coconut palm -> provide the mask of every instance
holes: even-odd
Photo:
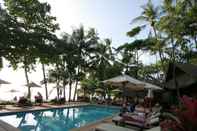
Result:
[[[141,15],[141,16],[138,17],[133,20],[133,22],[140,22],[138,21],[148,23],[152,29],[154,34],[154,36],[156,39],[155,47],[158,51],[159,55],[162,65],[164,71],[165,71],[164,62],[164,57],[162,49],[163,45],[161,44],[163,44],[159,39],[161,38],[159,38],[160,36],[157,31],[157,23],[160,16],[159,7],[155,7],[152,2],[153,1],[149,0],[147,4],[146,5],[142,7],[143,11]],[[146,26],[144,25],[142,26],[140,27],[142,27]]]

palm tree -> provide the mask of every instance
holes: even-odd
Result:
[[[147,4],[141,8],[143,8],[143,10],[142,15],[134,19],[133,22],[137,22],[140,21],[144,22],[148,22],[148,24],[152,27],[154,35],[156,39],[156,41],[155,48],[156,46],[159,53],[159,56],[161,61],[163,70],[165,71],[164,58],[162,48],[163,44],[162,46],[162,42],[159,41],[160,37],[159,39],[160,35],[158,35],[157,28],[157,24],[159,17],[160,13],[159,11],[159,7],[155,7],[152,2],[153,1],[149,0]],[[144,26],[145,25],[141,26],[144,27]]]
[[[111,40],[109,39],[105,39],[104,41],[98,44],[97,43],[96,51],[95,51],[93,56],[92,57],[90,62],[89,63],[90,69],[92,70],[91,73],[93,73],[96,78],[101,81],[106,79],[108,78],[106,72],[107,68],[111,66],[115,60],[112,53],[111,44]]]
[[[83,75],[84,77],[84,72],[88,67],[88,62],[90,59],[91,55],[95,49],[95,47],[98,42],[97,42],[99,38],[98,37],[95,29],[91,28],[87,31],[85,31],[83,26],[81,26],[77,29],[73,30],[73,32],[71,36],[71,43],[75,45],[76,49],[74,54],[76,55],[75,61],[77,64],[75,76],[74,74],[73,78],[75,78],[75,84],[74,95],[74,99],[75,101],[77,90],[77,86],[79,81],[82,80]]]

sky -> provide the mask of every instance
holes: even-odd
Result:
[[[82,24],[87,28],[91,27],[96,28],[101,38],[108,38],[112,39],[113,46],[116,47],[127,42],[132,41],[132,39],[131,39],[126,36],[126,31],[127,33],[130,29],[136,25],[132,24],[131,25],[132,20],[141,14],[142,10],[141,6],[145,5],[146,4],[148,0],[43,0],[41,1],[46,1],[51,4],[52,9],[51,14],[57,17],[57,22],[60,24],[61,32],[66,32],[70,33],[71,32],[73,28],[77,27],[81,24]],[[144,31],[143,33],[142,33],[137,37],[139,38],[143,38],[147,36]],[[159,0],[153,0],[154,3],[158,3]]]
[[[48,2],[51,6],[51,14],[57,17],[57,22],[59,23],[61,30],[56,33],[60,34],[63,32],[71,33],[73,28],[79,27],[82,23],[86,29],[91,27],[96,28],[99,35],[101,39],[108,38],[112,39],[112,46],[117,47],[127,42],[130,42],[135,39],[127,38],[126,34],[130,29],[136,25],[131,25],[132,20],[141,14],[142,10],[141,6],[146,4],[149,0],[39,0]],[[18,69],[17,71],[13,71],[9,66],[8,62],[4,60],[4,68],[0,72],[0,78],[8,81],[12,83],[8,85],[1,85],[0,92],[9,92],[10,89],[16,89],[20,91],[15,93],[17,94],[3,93],[0,94],[0,99],[5,99],[5,97],[9,99],[13,98],[16,94],[24,95],[27,90],[24,86],[26,82],[25,80],[24,69]],[[29,73],[30,80],[35,82],[39,84],[39,82],[43,79],[42,76],[41,65],[37,65],[36,72]],[[151,62],[152,57],[146,55],[142,55],[141,60],[146,64]],[[148,29],[147,29],[135,38],[143,38],[147,37]],[[41,89],[32,89],[33,93],[33,97],[37,92],[39,90],[44,94],[44,88]],[[154,4],[159,4],[159,0],[153,0]],[[52,92],[51,98],[55,97],[55,92]],[[49,91],[53,89],[51,88]]]

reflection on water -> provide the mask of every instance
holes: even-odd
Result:
[[[97,120],[111,115],[118,112],[117,108],[102,107],[92,106],[85,106],[83,107],[68,108],[60,109],[55,109],[44,111],[38,111],[30,113],[17,113],[16,115],[2,116],[1,115],[0,119],[16,127],[21,129],[23,131],[67,131],[70,129],[79,127],[83,126],[88,123],[93,122]]]

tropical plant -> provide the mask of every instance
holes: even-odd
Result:
[[[177,131],[192,131],[197,129],[196,122],[197,124],[197,110],[196,112],[197,104],[197,100],[195,99],[190,98],[186,96],[184,96],[181,98],[182,106],[181,108],[176,107],[174,108],[172,113],[166,115],[164,116],[169,116],[162,122],[161,123],[162,131],[166,131],[170,130]]]

